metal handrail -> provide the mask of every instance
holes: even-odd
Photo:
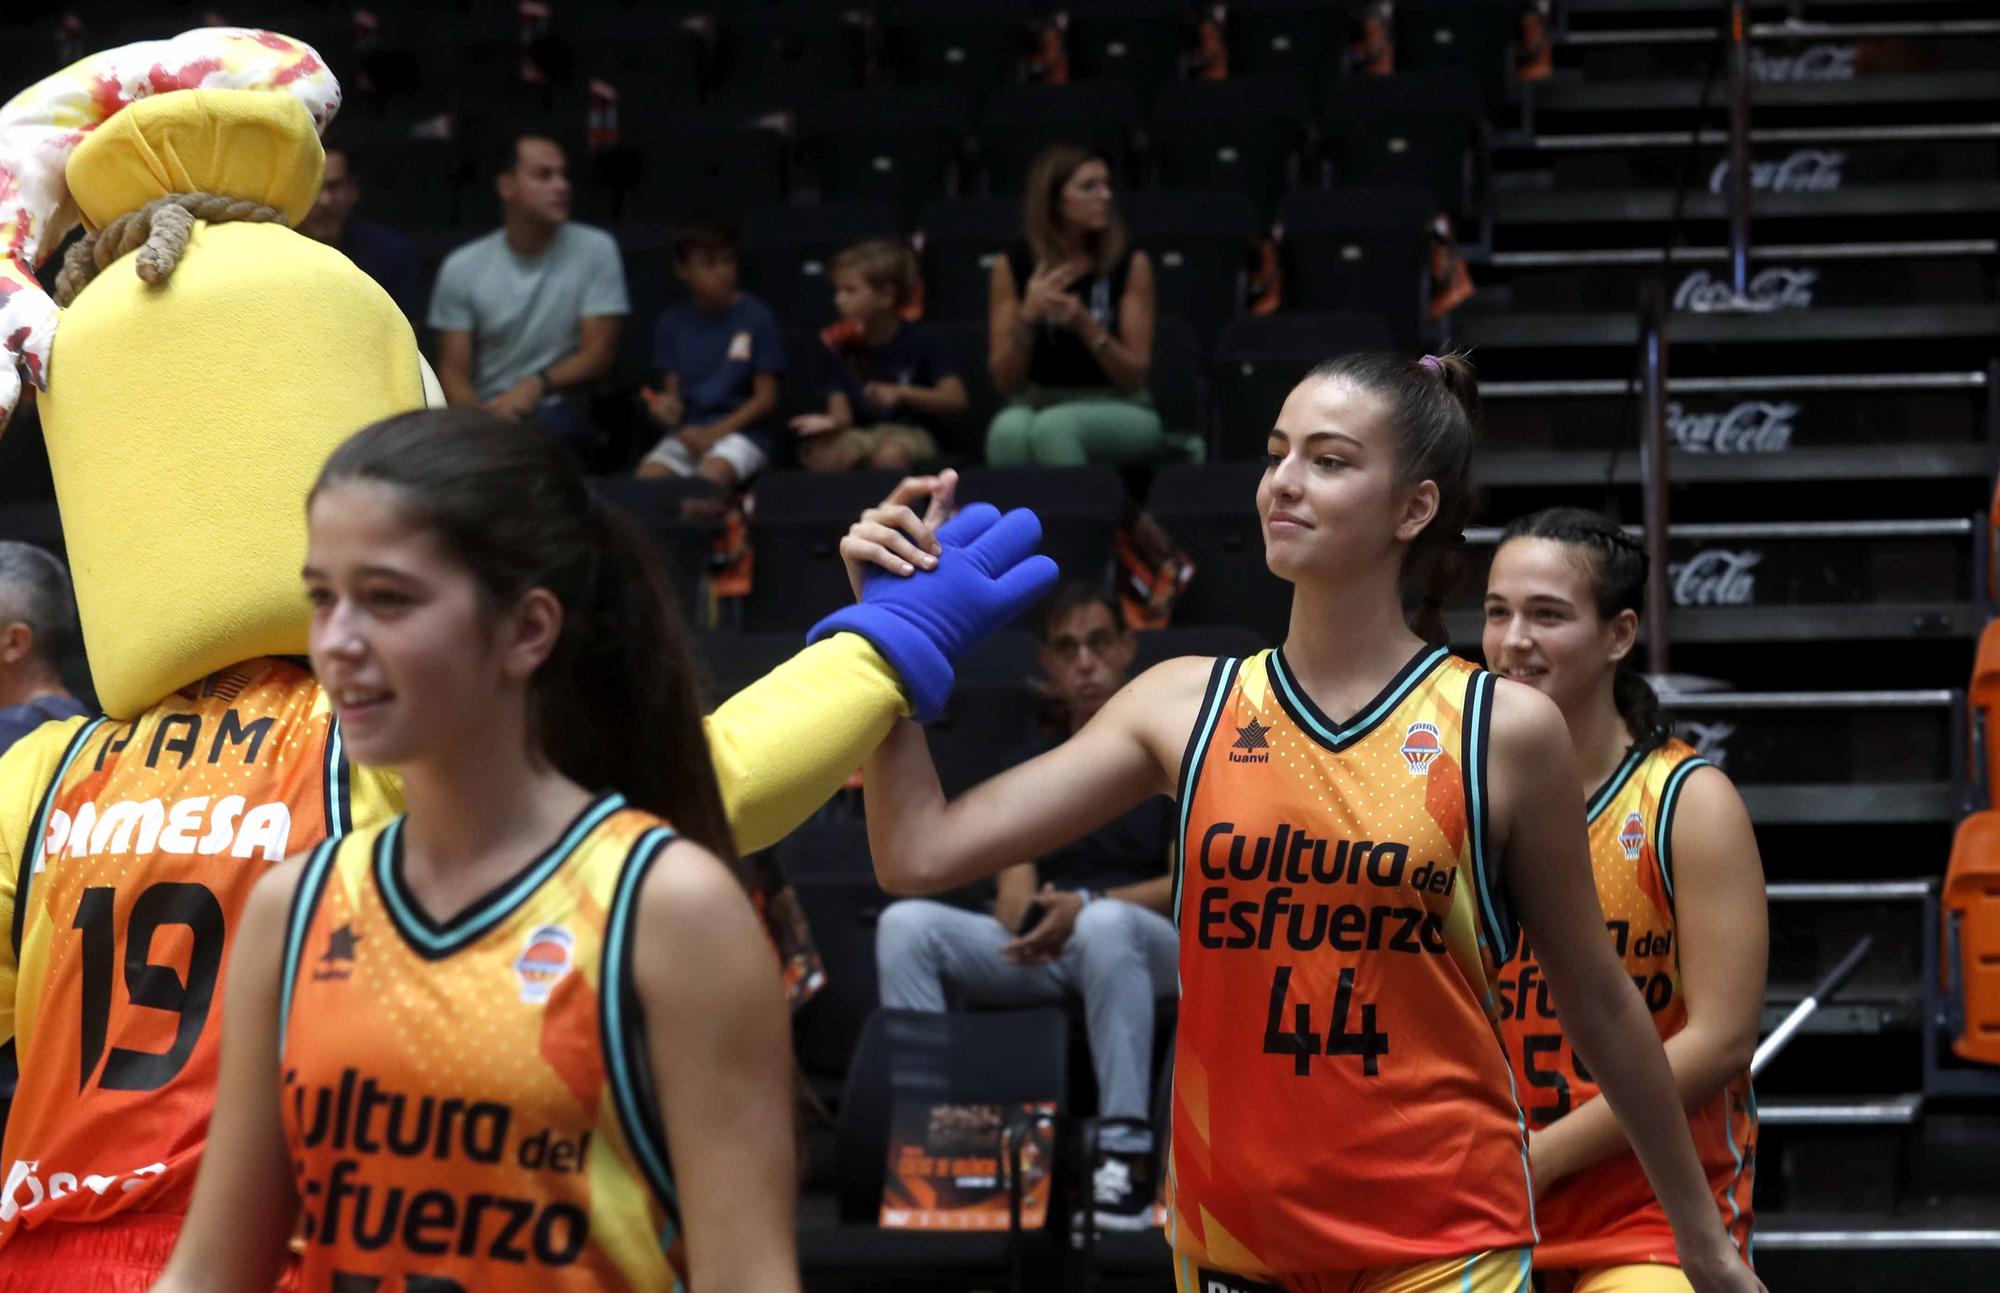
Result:
[[[1769,391],[1821,392],[1883,390],[1940,390],[1983,389],[1988,385],[1987,373],[1980,371],[1938,373],[1820,374],[1734,377],[1683,377],[1669,380],[1669,395]],[[1481,399],[1624,396],[1630,384],[1622,379],[1561,379],[1481,382]]]
[[[1765,692],[1699,692],[1661,689],[1657,698],[1664,709],[1731,709],[1774,710],[1797,709],[1893,709],[1950,708],[1959,694],[1949,689]]]
[[[1730,0],[1728,20],[1729,68],[1727,198],[1732,284],[1738,302],[1742,300],[1748,292],[1751,188],[1751,178],[1749,18],[1747,0]]]
[[[1752,143],[1808,143],[1935,142],[2000,138],[2000,123],[1943,123],[1916,125],[1852,125],[1809,127],[1767,127],[1752,129]],[[1727,131],[1702,128],[1696,130],[1636,131],[1589,134],[1545,134],[1523,141],[1534,151],[1591,151],[1614,148],[1678,147],[1727,143]]]
[[[1766,886],[1766,898],[1773,901],[1839,901],[1843,902],[1922,901],[1933,892],[1933,882],[1928,880],[1898,880],[1867,882],[1814,882],[1772,883]]]
[[[1948,537],[1971,534],[1978,528],[1971,518],[1936,518],[1932,519],[1822,522],[1685,523],[1669,526],[1669,538],[1712,539],[1777,539],[1925,537]],[[1467,545],[1479,547],[1496,545],[1503,531],[1498,527],[1469,527],[1463,532]],[[1645,532],[1641,526],[1624,526],[1625,533],[1641,538]]]
[[[1839,23],[1815,22],[1753,23],[1748,30],[1751,40],[1822,40],[2000,34],[2000,22],[1977,19]],[[1633,44],[1700,43],[1715,39],[1718,32],[1712,27],[1677,26],[1662,28],[1570,31],[1559,36],[1556,43],[1570,47],[1610,46]]]
[[[1960,239],[1901,242],[1872,242],[1766,245],[1753,249],[1751,258],[1762,261],[1779,259],[1840,260],[1992,254],[2000,250],[2000,239]],[[1498,268],[1578,267],[1604,265],[1654,265],[1726,261],[1731,253],[1725,247],[1673,247],[1663,259],[1660,248],[1623,248],[1494,252],[1484,262]]]

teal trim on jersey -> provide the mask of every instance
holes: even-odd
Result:
[[[278,1037],[281,1059],[284,1053],[288,1034],[289,1016],[305,939],[338,850],[339,840],[329,837],[315,848],[304,867],[288,913],[282,960],[279,1028]]]
[[[1487,768],[1490,743],[1492,698],[1497,676],[1483,670],[1475,674],[1467,688],[1463,729],[1464,780],[1475,887],[1479,899],[1482,937],[1497,967],[1511,960],[1517,941],[1506,903],[1497,890],[1498,874],[1489,853]]]
[[[99,717],[87,722],[73,735],[43,796],[32,823],[29,847],[24,851],[17,876],[11,934],[13,949],[18,959],[24,936],[28,899],[34,875],[41,864],[46,844],[48,819],[66,777],[91,735],[108,723],[109,718]]]
[[[1179,780],[1178,837],[1180,844],[1174,878],[1171,905],[1172,918],[1178,929],[1188,852],[1188,830],[1192,803],[1215,728],[1240,672],[1242,659],[1218,658],[1213,668],[1197,720],[1186,746]]]
[[[1693,757],[1676,766],[1669,774],[1663,787],[1654,830],[1655,855],[1662,882],[1670,905],[1674,902],[1674,888],[1671,861],[1671,830],[1679,796],[1688,776],[1697,769],[1715,766],[1705,758]]]
[[[607,917],[600,975],[600,1033],[615,1109],[625,1136],[649,1185],[669,1218],[669,1227],[662,1237],[663,1248],[668,1247],[682,1224],[662,1127],[657,1114],[644,1041],[643,1016],[631,981],[632,937],[642,885],[653,864],[676,837],[669,827],[654,827],[639,838],[622,866]]]
[[[1521,1148],[1521,1159],[1526,1185],[1528,1205],[1528,1217],[1533,1245],[1542,1242],[1535,1211],[1535,1192],[1529,1153],[1529,1132],[1520,1100],[1511,1061],[1506,1057],[1504,1044],[1501,1049],[1502,1066],[1507,1075],[1510,1095],[1517,1113],[1517,1125]]]
[[[1270,670],[1278,698],[1290,717],[1318,743],[1339,754],[1370,733],[1423,680],[1450,654],[1448,647],[1440,646],[1417,652],[1358,717],[1346,723],[1337,723],[1324,713],[1293,679],[1280,648],[1270,652]]]
[[[614,792],[601,796],[586,807],[555,844],[510,881],[498,887],[443,924],[432,921],[405,892],[401,876],[401,831],[406,818],[400,815],[385,826],[375,844],[374,873],[387,910],[402,936],[426,959],[437,959],[463,948],[507,919],[570,858],[587,837],[609,817],[626,806],[624,797]]]
[[[325,750],[324,779],[325,813],[329,838],[337,839],[352,831],[351,773],[344,754],[344,745],[339,721],[336,716],[330,720]]]
[[[1591,797],[1587,810],[1587,822],[1594,823],[1623,789],[1634,773],[1644,762],[1651,751],[1641,752],[1635,749],[1629,753],[1616,771]]]

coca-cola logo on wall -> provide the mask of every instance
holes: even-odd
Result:
[[[1723,606],[1747,606],[1755,601],[1755,569],[1763,559],[1763,553],[1751,550],[1705,549],[1686,562],[1669,563],[1672,604],[1682,607]]]
[[[1725,742],[1737,732],[1737,725],[1726,722],[1700,722],[1685,719],[1677,725],[1683,740],[1695,748],[1698,754],[1719,768],[1726,768],[1728,753]]]
[[[1667,406],[1668,428],[1675,445],[1684,450],[1700,453],[1731,454],[1781,453],[1790,448],[1799,404],[1747,399],[1724,410],[1690,411],[1678,401],[1670,401]]]
[[[1790,267],[1774,266],[1757,272],[1748,282],[1746,294],[1739,299],[1728,281],[1718,278],[1705,269],[1698,269],[1690,273],[1676,289],[1673,300],[1674,310],[1702,313],[1738,312],[1767,313],[1783,310],[1809,308],[1813,303],[1813,289],[1819,277],[1818,270]]]
[[[1858,46],[1851,44],[1816,43],[1789,54],[1771,54],[1754,45],[1750,46],[1750,70],[1756,80],[1769,83],[1782,82],[1843,82],[1856,78]]]
[[[1849,155],[1845,149],[1800,149],[1777,161],[1765,160],[1753,161],[1751,167],[1751,186],[1753,190],[1786,193],[1825,192],[1841,189],[1844,177],[1844,167]],[[1710,174],[1711,193],[1721,194],[1726,190],[1728,179],[1728,162],[1726,158],[1718,161]]]

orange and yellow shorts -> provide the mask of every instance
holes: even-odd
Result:
[[[1546,1270],[1537,1273],[1537,1284],[1542,1293],[1692,1293],[1692,1286],[1679,1267],[1666,1264],[1642,1263],[1577,1270]]]
[[[1176,1293],[1531,1293],[1529,1248],[1489,1250],[1475,1255],[1355,1270],[1279,1276],[1270,1282],[1201,1267],[1188,1255],[1175,1254]]]

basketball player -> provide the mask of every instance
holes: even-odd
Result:
[[[1763,874],[1749,815],[1727,777],[1686,744],[1668,737],[1652,689],[1631,666],[1648,572],[1645,549],[1605,517],[1578,508],[1542,511],[1507,528],[1493,562],[1485,596],[1484,652],[1491,669],[1547,695],[1562,710],[1577,756],[1586,797],[1592,868],[1614,948],[1650,1010],[1721,1219],[1740,1250],[1748,1257],[1757,1123],[1748,1067],[1758,1034],[1766,968],[1767,928]],[[1690,1284],[1676,1263],[1672,1230],[1619,1125],[1565,1037],[1534,949],[1523,942],[1500,980],[1501,1028],[1527,1115],[1541,1239],[1533,1259],[1551,1293],[1685,1293]]]
[[[1285,646],[1242,660],[1170,660],[1128,685],[1070,742],[946,803],[919,729],[901,723],[865,765],[871,844],[883,886],[904,895],[942,890],[1051,850],[1159,792],[1178,798],[1182,860],[1175,896],[1183,981],[1168,1186],[1177,1285],[1184,1293],[1281,1289],[1293,1293],[1525,1289],[1534,1234],[1524,1127],[1496,1026],[1498,969],[1527,929],[1572,1040],[1611,1100],[1671,1222],[1682,1269],[1703,1293],[1760,1289],[1719,1222],[1644,1004],[1610,951],[1589,870],[1574,758],[1559,710],[1545,698],[1449,655],[1439,613],[1469,511],[1477,392],[1463,360],[1360,354],[1321,364],[1291,392],[1270,434],[1257,500],[1271,569],[1296,586]],[[1426,574],[1419,636],[1404,623],[1399,587]]]
[[[350,758],[401,773],[406,814],[335,838],[261,878],[241,918],[228,985],[226,1040],[208,1149],[181,1239],[158,1289],[267,1291],[295,1231],[303,1237],[300,1283],[309,1290],[796,1290],[787,1018],[773,953],[731,868],[731,835],[706,749],[688,649],[644,537],[598,505],[549,439],[482,413],[453,410],[403,415],[368,427],[334,451],[311,494],[306,567],[313,669],[333,701]]]

